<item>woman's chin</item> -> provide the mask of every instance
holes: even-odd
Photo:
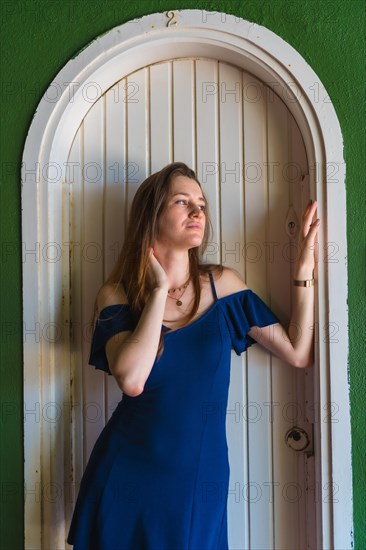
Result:
[[[188,248],[189,249],[196,248],[200,247],[202,243],[202,239],[197,239],[192,242],[189,243]]]

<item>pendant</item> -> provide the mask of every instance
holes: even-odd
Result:
[[[181,306],[182,304],[183,303],[179,300],[177,300],[176,304],[177,306]]]

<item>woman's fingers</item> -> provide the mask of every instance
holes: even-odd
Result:
[[[306,207],[304,211],[303,217],[305,217],[311,213],[312,213],[313,215],[317,208],[317,201],[312,201],[310,200]]]
[[[154,253],[153,247],[150,248],[149,255],[149,266],[152,272],[154,279],[154,286],[162,287],[169,284],[168,278],[166,273],[164,269],[156,257]]]
[[[313,250],[313,246],[315,242],[320,224],[320,219],[316,219],[311,225],[305,237],[304,242],[304,247],[307,248],[312,251]]]
[[[318,226],[313,224],[318,220],[317,218],[314,222],[312,221],[315,213],[317,209],[317,203],[315,200],[313,203],[309,202],[303,214],[303,221],[302,234],[303,238],[306,238],[309,233],[309,232],[313,227],[317,227]]]
[[[298,262],[300,268],[304,268],[308,271],[311,272],[314,268],[317,258],[316,241],[318,229],[320,225],[320,219],[318,218],[313,219],[317,209],[317,202],[310,201],[304,210],[302,218],[302,224],[301,231],[299,235],[299,242],[301,249],[301,253]]]

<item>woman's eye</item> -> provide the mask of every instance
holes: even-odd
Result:
[[[178,199],[180,200],[176,201],[177,205],[179,203],[184,203],[185,205],[187,204],[187,200],[183,199]],[[203,211],[207,210],[206,209],[206,206],[204,205],[199,205],[200,209]]]

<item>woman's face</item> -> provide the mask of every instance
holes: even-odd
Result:
[[[178,175],[173,178],[170,188],[170,191],[165,208],[159,220],[159,231],[157,240],[159,243],[171,248],[188,249],[200,246],[203,239],[206,221],[205,210],[205,201],[200,187],[196,181],[183,175]]]

